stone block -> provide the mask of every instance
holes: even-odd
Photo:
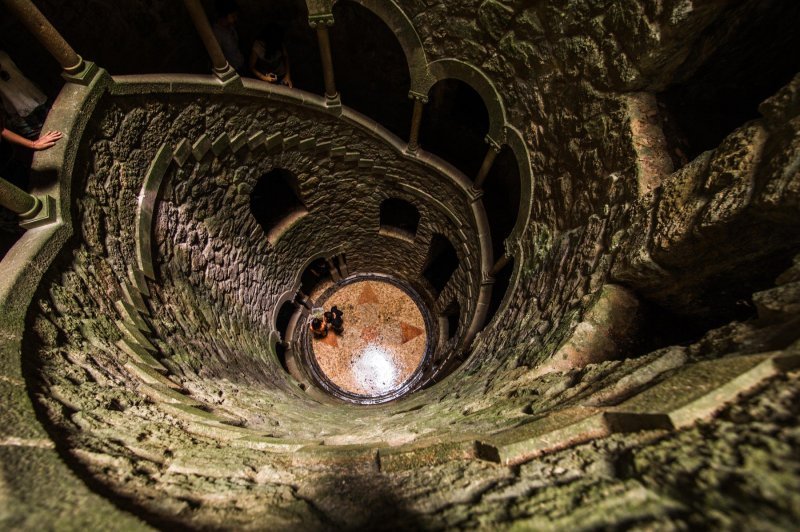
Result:
[[[299,145],[300,139],[299,135],[296,134],[285,137],[283,140],[283,149],[288,150],[296,147]]]
[[[264,131],[257,131],[248,137],[247,142],[250,151],[255,151],[266,143],[266,135]]]
[[[145,333],[149,333],[152,332],[149,326],[135,308],[129,303],[122,300],[117,300],[114,304],[122,319],[132,324],[141,331]]]
[[[208,134],[204,132],[197,140],[192,146],[192,154],[196,161],[199,162],[204,158],[211,148],[212,142]]]
[[[149,398],[153,401],[159,403],[178,403],[194,407],[202,405],[202,403],[183,393],[175,389],[156,383],[145,384],[141,382],[137,387],[138,391]]]
[[[191,154],[192,153],[191,144],[186,138],[182,138],[177,144],[173,152],[173,159],[178,166],[183,166]]]
[[[300,140],[298,146],[299,151],[303,152],[312,151],[316,148],[316,140],[314,137],[311,137]]]
[[[511,429],[503,431],[480,441],[485,445],[495,447],[501,464],[508,465],[516,465],[533,459],[544,454],[565,448],[597,438],[601,438],[611,434],[611,430],[600,409],[585,407],[577,407],[553,412],[546,416]]]
[[[495,458],[494,448],[488,448],[477,441],[475,437],[460,441],[447,441],[414,443],[397,447],[382,448],[378,450],[381,472],[392,472],[417,469],[426,466],[438,465],[455,460],[469,460],[481,457]],[[485,448],[483,455],[478,451]]]
[[[164,374],[168,373],[167,369],[142,346],[128,338],[122,338],[116,344],[121,350],[134,360],[142,363]]]
[[[149,384],[158,384],[178,390],[182,387],[153,368],[146,364],[132,360],[128,360],[124,365],[125,369],[131,373],[136,377]]]
[[[223,132],[212,142],[211,148],[215,156],[219,157],[230,145],[230,139],[227,133]]]
[[[253,449],[281,453],[292,453],[304,447],[319,445],[321,441],[302,440],[278,438],[266,436],[254,435],[249,435],[237,439],[230,442],[231,445],[244,447]]]
[[[247,145],[247,134],[244,132],[239,132],[230,138],[230,146],[231,150],[234,154],[238,153],[241,149]]]
[[[199,422],[207,424],[223,424],[227,426],[234,426],[241,424],[241,420],[235,418],[204,410],[195,406],[181,403],[161,403],[160,407],[171,414],[188,421]]]
[[[667,414],[675,428],[682,428],[690,425],[699,420],[709,419],[721,409],[736,399],[739,395],[751,391],[769,378],[779,374],[781,370],[774,360],[775,353],[727,357],[711,361],[701,362],[687,366],[667,379],[615,407],[609,411],[633,413]]]
[[[131,343],[135,343],[149,351],[154,352],[157,350],[143,333],[135,325],[124,320],[116,320],[116,324],[120,331]]]
[[[283,134],[280,132],[269,135],[266,139],[265,142],[266,149],[271,152],[283,147]]]

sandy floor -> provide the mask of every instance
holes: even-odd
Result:
[[[326,338],[312,341],[314,355],[321,370],[335,385],[348,392],[373,397],[387,394],[400,387],[410,377],[420,364],[426,349],[427,333],[423,318],[415,302],[404,291],[389,283],[371,280],[365,280],[346,285],[333,294],[326,303],[325,311],[335,305],[344,312],[344,333],[338,336],[331,328]]]

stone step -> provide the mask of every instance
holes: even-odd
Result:
[[[183,388],[153,368],[144,363],[133,360],[128,360],[124,365],[125,369],[146,383],[151,384],[158,384],[178,390]]]
[[[687,366],[668,378],[609,410],[613,412],[659,414],[667,415],[675,428],[683,428],[691,425],[697,421],[710,419],[720,410],[737,399],[739,395],[750,392],[767,380],[779,374],[797,363],[797,355],[778,353],[765,353],[755,355],[735,356],[697,363]]]
[[[178,403],[196,407],[202,404],[196,400],[180,391],[160,384],[152,383],[151,384],[139,383],[137,388],[141,393],[157,403]]]
[[[168,373],[168,370],[144,348],[136,343],[126,338],[121,338],[116,344],[121,350],[134,360],[142,363],[165,375]]]

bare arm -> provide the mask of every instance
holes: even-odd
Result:
[[[277,80],[275,75],[271,73],[263,74],[257,70],[256,66],[258,58],[254,47],[251,51],[249,61],[249,67],[252,73],[259,79],[266,82],[273,83]]]
[[[7,141],[24,147],[38,151],[45,150],[53,146],[59,140],[63,137],[63,133],[56,131],[51,131],[40,137],[34,141],[25,138],[5,128],[2,131],[2,138]]]
[[[283,46],[283,51],[285,71],[286,72],[284,82],[289,88],[293,88],[293,83],[291,78],[290,63],[288,53],[285,46]]]

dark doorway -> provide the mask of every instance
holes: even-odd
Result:
[[[280,362],[284,369],[288,371],[286,360],[286,352],[290,338],[287,338],[287,330],[293,316],[297,310],[297,307],[292,300],[286,302],[280,307],[276,321],[276,331],[280,334],[281,340],[276,345],[276,353]]]
[[[301,199],[298,188],[297,178],[289,171],[282,169],[275,169],[261,176],[252,192],[250,201],[251,211],[257,221],[268,235],[288,218],[299,213],[307,212],[306,208]]]
[[[484,324],[486,325],[490,324],[500,307],[509,287],[514,268],[514,261],[512,257],[500,271],[495,274],[495,281],[492,287],[492,293],[489,306]]]
[[[516,158],[510,147],[504,146],[497,157],[483,186],[483,201],[489,224],[495,261],[504,254],[504,240],[510,235],[516,224],[520,205],[521,186],[519,169]]]
[[[420,218],[420,214],[417,208],[411,202],[396,198],[390,198],[383,201],[380,206],[380,232],[398,236],[406,237],[413,240],[416,235]]]
[[[425,108],[420,134],[420,142],[423,149],[439,156],[460,170],[470,179],[475,179],[488,149],[485,139],[489,129],[489,115],[481,96],[466,83],[455,79],[446,79],[436,83],[429,92],[429,101]]]
[[[432,239],[428,256],[428,260],[423,275],[430,283],[434,287],[436,298],[444,288],[459,265],[459,259],[455,249],[449,240],[444,236],[440,234],[434,234]]]
[[[343,103],[373,119],[402,139],[408,139],[413,103],[408,96],[410,86],[409,69],[404,52],[393,31],[376,15],[366,8],[351,1],[341,0],[334,5],[333,12],[336,24],[330,29],[331,45],[337,86]]]
[[[315,260],[306,268],[301,277],[301,283],[300,290],[304,295],[309,296],[317,286],[323,282],[331,279],[331,273],[327,262],[325,258],[319,258]]]
[[[446,334],[442,336],[448,341],[455,337],[458,330],[459,320],[460,322],[461,308],[459,302],[454,300],[444,309],[441,316],[443,317],[442,325],[446,325]]]

